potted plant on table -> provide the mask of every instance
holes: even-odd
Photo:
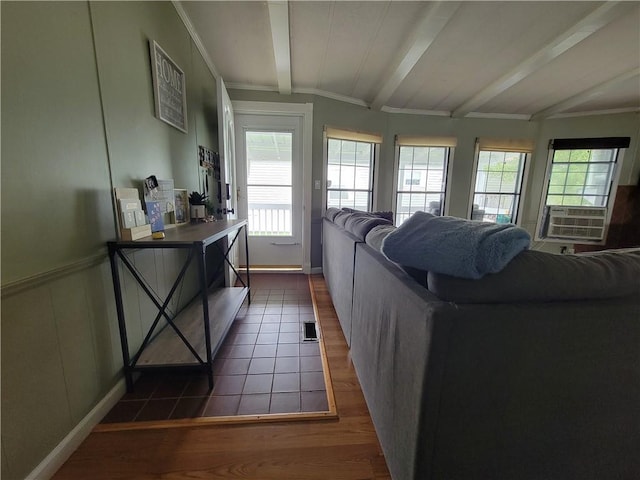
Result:
[[[202,220],[206,218],[206,206],[207,196],[197,191],[192,191],[189,196],[190,210],[191,218],[197,221]]]

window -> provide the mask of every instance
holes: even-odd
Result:
[[[444,215],[447,180],[447,174],[449,165],[450,151],[456,144],[456,138],[396,136],[396,167],[397,180],[395,188],[395,225],[399,226],[414,213],[418,211],[424,211],[437,215]]]
[[[528,157],[532,151],[533,143],[527,140],[478,139],[476,148],[477,156],[474,185],[469,218],[475,220],[499,223],[517,223],[519,219],[519,209]]]
[[[326,145],[326,208],[334,207],[338,208],[347,207],[359,210],[370,211],[373,205],[373,181],[375,160],[382,138],[378,135],[342,130],[325,127]]]
[[[293,142],[293,133],[278,131],[245,131],[247,166],[248,235],[253,236],[292,236],[293,160],[292,150]]]
[[[551,169],[546,198],[546,205],[591,206],[606,206],[611,189],[611,184],[617,157],[617,149],[578,149],[574,150],[555,150],[551,162]]]
[[[603,138],[569,139],[555,139],[550,142],[549,159],[538,228],[539,238],[555,238],[561,241],[574,240],[602,240],[604,233],[604,227],[610,217],[614,197],[612,193],[617,185],[617,166],[620,161],[622,150],[629,147],[629,137],[609,137]],[[552,216],[555,227],[563,226],[550,230],[549,225]],[[601,227],[598,233],[586,227]],[[579,209],[565,209],[561,207],[582,207]]]

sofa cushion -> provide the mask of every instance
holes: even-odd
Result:
[[[334,217],[333,222],[337,225],[344,228],[346,220],[350,217],[351,214],[347,212],[343,211],[339,211]]]
[[[325,211],[324,217],[333,222],[335,218],[336,215],[342,211],[339,208],[331,207]]]
[[[350,213],[354,213],[370,215],[386,219],[393,224],[393,211],[383,211],[369,212],[343,207],[343,211]]]
[[[370,230],[379,225],[391,225],[391,222],[383,218],[375,216],[365,215],[354,213],[347,218],[345,222],[345,229],[357,237],[362,241],[365,241],[365,239]]]
[[[536,251],[524,251],[519,254],[499,273],[489,274],[478,280],[463,279],[431,272],[427,276],[427,285],[429,290],[443,300],[460,303],[502,303],[532,301],[539,302],[613,298],[640,294],[640,248],[626,251],[606,251],[586,254],[570,255],[562,255]]]
[[[381,251],[382,243],[385,237],[395,230],[395,226],[387,224],[381,224],[371,229],[367,234],[365,238],[365,242],[374,249],[379,252]]]

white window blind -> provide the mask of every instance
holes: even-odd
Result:
[[[512,152],[531,153],[534,148],[533,140],[527,139],[514,139],[492,138],[485,138],[481,137],[476,139],[477,145],[479,150],[489,151]]]
[[[396,144],[400,146],[432,147],[442,147],[455,148],[457,145],[457,137],[437,136],[429,136],[407,135],[396,135]]]
[[[336,128],[336,127],[325,126],[326,137],[335,139],[369,143],[381,144],[383,138],[381,134]]]

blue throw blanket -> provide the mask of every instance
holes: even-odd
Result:
[[[435,216],[425,212],[417,212],[383,240],[382,251],[390,260],[402,265],[463,278],[478,279],[486,274],[499,272],[520,252],[529,248],[531,237],[525,230],[512,224],[498,224],[467,220],[454,217]]]

